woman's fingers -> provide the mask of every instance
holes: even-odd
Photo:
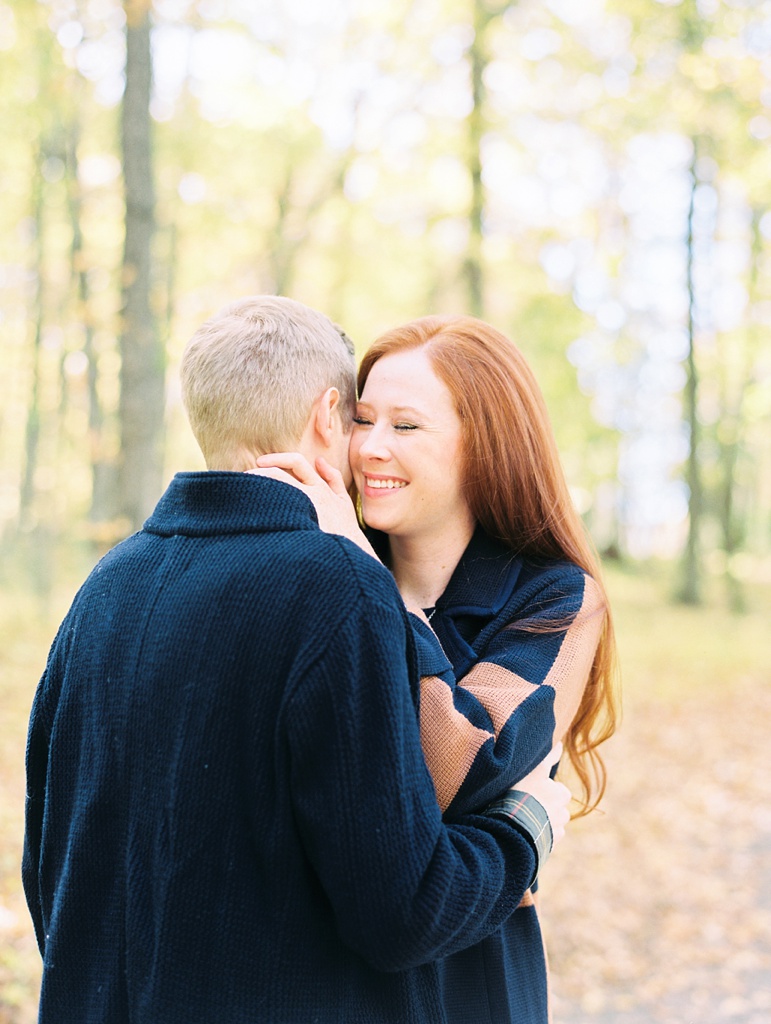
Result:
[[[296,452],[282,452],[263,455],[257,458],[256,462],[258,469],[278,469],[291,473],[300,483],[310,486],[322,483],[328,486],[337,497],[348,499],[347,490],[341,473],[322,457],[316,458],[316,468],[312,466],[304,456]]]
[[[521,788],[527,788],[527,784],[532,780],[538,780],[550,777],[554,767],[559,761],[563,751],[562,743],[558,742],[541,762],[533,768],[526,778],[520,781]]]
[[[563,746],[562,742],[558,742],[552,749],[546,758],[544,763],[548,768],[550,772],[560,761],[563,751]]]
[[[296,452],[281,452],[259,456],[256,461],[258,468],[277,468],[290,472],[299,482],[310,485],[318,482],[319,477],[315,470],[304,456]]]
[[[316,468],[318,473],[328,486],[332,489],[334,493],[340,497],[348,497],[348,493],[341,473],[329,463],[323,457],[319,456],[316,460]]]

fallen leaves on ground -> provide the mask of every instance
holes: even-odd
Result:
[[[601,811],[576,822],[548,865],[542,887],[542,903],[552,971],[554,1024],[767,1024],[771,1019],[771,805],[768,782],[771,765],[771,684],[747,677],[721,692],[713,690],[681,700],[635,697],[619,732],[605,747],[610,780]]]

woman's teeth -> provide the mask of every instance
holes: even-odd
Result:
[[[392,479],[373,479],[365,477],[365,482],[369,487],[377,489],[389,489],[402,488],[406,486],[406,482]]]

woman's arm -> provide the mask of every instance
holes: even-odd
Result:
[[[474,662],[463,675],[438,671],[421,679],[421,738],[441,808],[453,817],[484,805],[532,769],[565,734],[578,710],[604,624],[604,601],[598,585],[577,567],[561,563],[536,575],[524,589],[524,599],[515,598],[479,632],[486,637],[476,650],[466,647]],[[418,645],[431,643],[426,624],[413,616],[411,620]],[[436,623],[439,635],[454,628],[451,620]],[[452,659],[453,642],[446,642],[445,649]]]

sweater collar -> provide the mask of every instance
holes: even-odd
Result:
[[[515,588],[523,560],[503,544],[490,536],[478,525],[467,547],[452,575],[445,590],[438,600],[436,607],[446,614],[460,614],[484,616],[493,616],[499,613],[506,604]]]
[[[267,478],[240,472],[205,471],[201,472],[182,472],[175,475],[155,509],[144,525],[144,531],[167,536],[178,534],[193,536],[318,529],[318,521],[315,509],[309,498],[293,485]]]
[[[516,584],[522,564],[522,558],[516,555],[502,543],[489,536],[478,524],[444,591],[437,601],[436,611],[463,613],[486,616],[496,615],[506,604]],[[379,558],[390,568],[390,555],[387,534],[367,528],[365,532]]]
[[[430,611],[430,622],[455,670],[458,677],[467,673],[478,657],[475,648],[484,630],[507,605],[517,585],[523,563],[522,557],[515,554],[502,543],[493,539],[478,525],[435,608]],[[385,563],[389,565],[388,535],[368,529],[367,534],[376,552]]]
[[[445,652],[452,663],[457,677],[463,677],[477,661],[478,647],[484,636],[484,631],[505,607],[516,587],[522,565],[522,559],[501,543],[493,539],[478,526],[431,615],[431,622]]]

